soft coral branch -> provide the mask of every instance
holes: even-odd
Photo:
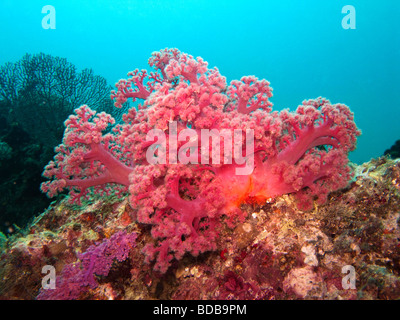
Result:
[[[66,186],[77,186],[81,188],[85,189],[92,186],[101,185],[109,183],[115,183],[120,184],[125,186],[129,186],[129,175],[132,171],[132,168],[127,166],[116,158],[108,151],[107,151],[103,145],[93,143],[89,145],[90,151],[86,152],[83,156],[83,161],[88,162],[98,161],[102,163],[104,167],[103,171],[100,175],[85,179],[76,179],[66,180]]]
[[[236,100],[237,107],[237,111],[240,113],[247,114],[260,108],[264,110],[270,112],[272,104],[268,99],[272,96],[272,88],[270,88],[268,80],[258,80],[258,78],[254,76],[246,76],[242,77],[240,81],[234,80],[231,83],[228,89],[228,96],[232,99]]]
[[[95,116],[95,112],[85,105],[75,110],[77,115],[70,116],[66,123],[66,131],[64,139],[64,143],[55,149],[58,153],[55,157],[56,162],[52,161],[47,165],[43,174],[44,176],[54,180],[43,183],[41,187],[42,191],[52,196],[60,192],[65,188],[76,189],[80,190],[79,194],[75,197],[79,198],[87,193],[87,189],[91,187],[101,187],[107,184],[113,183],[128,187],[129,185],[129,174],[134,170],[116,157],[111,151],[110,144],[112,144],[113,136],[109,135],[102,136],[102,132],[106,129],[108,125],[114,123],[114,119],[102,112]]]
[[[114,104],[117,108],[121,108],[124,103],[130,98],[134,101],[138,99],[146,100],[154,89],[154,85],[159,82],[161,82],[160,78],[156,74],[152,72],[148,75],[146,70],[140,70],[136,69],[128,74],[129,78],[126,80],[122,79],[117,82],[115,86],[118,89],[111,92],[111,99],[115,100]],[[145,83],[145,78],[149,76],[149,81]]]

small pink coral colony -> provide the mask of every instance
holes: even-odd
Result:
[[[353,120],[353,114],[345,104],[332,104],[325,98],[305,101],[294,111],[272,112],[270,98],[273,94],[268,82],[249,75],[227,85],[225,77],[221,76],[217,68],[209,69],[207,62],[174,49],[165,49],[152,54],[148,64],[156,71],[136,70],[128,74],[129,78],[118,82],[111,96],[119,108],[129,99],[142,102],[123,115],[123,123],[114,125],[115,121],[109,114],[93,112],[86,104],[78,108],[65,123],[66,128],[63,143],[57,147],[55,159],[46,166],[44,176],[52,180],[42,184],[41,189],[51,197],[68,188],[71,201],[78,202],[94,193],[106,194],[115,193],[121,195],[129,191],[130,203],[137,211],[137,221],[151,226],[153,241],[143,248],[147,262],[155,261],[154,269],[164,273],[174,258],[179,260],[187,251],[194,255],[216,248],[216,238],[222,223],[232,227],[236,222],[245,219],[245,214],[239,208],[242,203],[262,203],[271,198],[285,194],[294,194],[300,209],[311,209],[314,201],[320,204],[326,202],[328,193],[346,186],[351,176],[347,155],[355,148],[356,138],[360,133]],[[189,128],[195,133],[205,129],[215,132],[226,130],[243,132],[243,143],[230,145],[221,141],[209,143],[189,136],[185,139],[175,139],[173,145],[167,145],[154,132],[163,133],[168,141]],[[248,174],[238,175],[235,170],[246,165],[237,161],[225,162],[222,150],[245,152],[248,130],[253,133],[253,151],[254,169]],[[166,159],[166,154],[179,150],[180,159],[204,160],[180,162],[174,157]],[[217,158],[209,151],[216,147],[220,152]],[[149,153],[156,159],[165,161],[148,161]]]

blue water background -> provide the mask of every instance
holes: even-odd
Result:
[[[400,137],[400,88],[400,0],[371,1],[367,0],[296,0],[228,1],[224,0],[204,1],[186,0],[88,1],[64,0],[28,1],[2,0],[0,4],[0,64],[17,61],[26,53],[45,53],[66,58],[80,69],[90,68],[113,84],[134,68],[148,68],[147,60],[152,52],[167,47],[175,47],[186,53],[203,57],[211,67],[217,66],[222,74],[230,81],[246,75],[252,75],[269,80],[274,90],[272,101],[276,110],[287,108],[293,110],[305,99],[323,96],[335,103],[339,102],[347,104],[355,114],[356,123],[364,133],[359,139],[357,150],[351,154],[350,159],[360,163],[380,155]],[[356,8],[356,30],[346,30],[342,28],[342,8],[347,4]],[[52,5],[56,10],[56,30],[46,30],[42,28],[42,8],[46,5]]]

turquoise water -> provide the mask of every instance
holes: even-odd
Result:
[[[202,56],[211,67],[216,66],[229,81],[245,75],[252,75],[269,80],[275,92],[272,100],[275,109],[289,108],[293,110],[305,99],[323,96],[335,103],[340,102],[347,104],[355,114],[356,124],[364,131],[358,142],[358,148],[350,155],[350,159],[360,163],[380,155],[400,137],[399,119],[400,115],[399,97],[400,71],[400,0],[369,1],[365,0],[328,1],[296,0],[262,1],[196,1],[190,0],[94,1],[76,0],[25,1],[1,0],[0,5],[0,64],[17,61],[26,53],[45,53],[66,58],[80,69],[90,68],[113,84],[135,68],[146,68],[148,58],[152,52],[167,47],[175,47],[194,56]],[[42,20],[46,14],[41,12],[44,5],[52,5],[56,11],[56,29],[43,29]],[[341,20],[347,15],[341,11],[346,4],[355,7],[355,29],[343,29]]]

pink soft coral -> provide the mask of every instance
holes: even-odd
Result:
[[[104,113],[96,114],[86,106],[79,107],[67,122],[63,144],[58,147],[55,161],[47,165],[44,175],[52,180],[42,185],[42,190],[52,196],[66,188],[72,190],[72,201],[90,196],[90,192],[123,192],[129,189],[131,205],[136,208],[138,222],[151,225],[153,241],[143,248],[149,262],[155,260],[155,269],[164,273],[174,258],[179,259],[187,252],[195,255],[216,248],[216,237],[222,220],[232,227],[238,219],[243,220],[245,215],[239,208],[241,203],[264,203],[267,199],[290,193],[295,195],[301,208],[309,209],[315,199],[320,204],[325,202],[329,192],[346,186],[351,176],[347,156],[348,152],[354,149],[359,132],[348,107],[342,104],[332,104],[323,97],[303,102],[294,113],[287,111],[271,112],[272,90],[266,80],[260,80],[253,76],[245,77],[228,85],[217,69],[208,69],[206,61],[180,52],[176,49],[165,49],[152,54],[149,63],[156,72],[136,71],[129,73],[130,79],[118,82],[112,95],[118,108],[129,99],[141,99],[144,103],[128,110],[123,117],[124,123],[115,126],[109,134],[101,134],[114,120]],[[224,130],[239,132],[241,143],[231,146],[224,141],[213,140],[212,136]],[[238,169],[245,170],[250,158],[254,161],[254,169],[238,176]],[[178,139],[179,134],[190,128],[196,135]],[[232,162],[224,161],[227,154],[239,156]],[[212,135],[205,137],[200,134],[201,129],[209,129]],[[247,150],[249,143],[248,137],[254,137],[253,149]],[[149,153],[153,155],[156,161],[148,161]],[[184,165],[178,159],[187,159]],[[214,147],[219,153],[210,152]]]

